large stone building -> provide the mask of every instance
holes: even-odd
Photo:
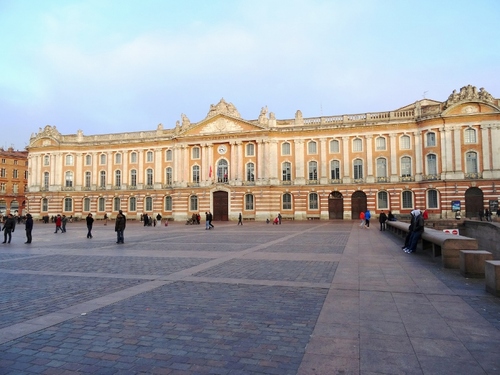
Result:
[[[26,206],[25,194],[27,189],[28,163],[28,151],[16,151],[11,147],[6,150],[0,148],[0,216],[10,213],[17,215],[22,215]]]
[[[156,130],[119,134],[85,135],[79,130],[77,134],[63,135],[53,126],[47,126],[31,137],[29,145],[29,209],[34,216],[53,215],[59,213],[80,217],[92,212],[101,218],[105,213],[114,217],[120,208],[132,219],[144,212],[183,221],[194,213],[212,211],[216,220],[235,220],[241,211],[245,219],[264,220],[280,214],[286,219],[356,219],[360,211],[367,208],[376,213],[391,210],[396,214],[407,214],[414,208],[427,209],[432,218],[454,218],[454,210],[460,210],[465,216],[477,216],[478,211],[497,204],[500,179],[500,102],[484,90],[469,85],[453,92],[445,102],[424,99],[394,111],[306,118],[298,110],[292,119],[278,119],[264,107],[256,120],[243,119],[234,105],[223,100],[211,106],[206,117],[193,123],[184,115],[173,129],[164,129],[160,123]]]

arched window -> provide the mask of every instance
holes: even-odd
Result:
[[[105,165],[106,163],[106,156],[105,154],[101,154],[100,157],[100,163],[101,165]]]
[[[282,209],[285,210],[291,210],[292,208],[292,197],[290,193],[284,193],[282,197]]]
[[[90,155],[86,155],[85,158],[85,164],[86,166],[90,166],[92,163],[92,156]]]
[[[339,141],[337,140],[331,140],[330,143],[330,153],[339,153],[340,151]]]
[[[149,212],[153,211],[153,201],[152,197],[149,197],[149,196],[145,198],[145,210]]]
[[[121,172],[120,170],[116,170],[115,173],[115,185],[116,187],[120,187],[121,185]]]
[[[406,135],[402,135],[400,139],[400,149],[410,149],[410,137]]]
[[[426,158],[427,160],[427,174],[429,175],[433,175],[433,176],[438,174],[437,169],[437,158],[435,154],[428,154]]]
[[[402,208],[405,209],[409,209],[413,208],[413,195],[412,191],[403,191],[402,194]]]
[[[194,165],[192,168],[192,182],[195,183],[199,183],[200,181],[200,168],[198,165]]]
[[[133,168],[130,172],[130,186],[136,187],[137,185],[137,171],[134,169]]]
[[[172,169],[171,167],[167,167],[166,170],[165,179],[166,177],[165,183],[168,185],[172,185],[173,178],[172,177]]]
[[[146,185],[148,186],[152,186],[153,184],[153,169],[149,168],[146,171]]]
[[[153,156],[153,152],[152,151],[148,151],[146,154],[146,162],[153,162],[154,160]]]
[[[43,198],[41,202],[41,211],[43,212],[47,212],[48,210],[48,200],[47,198]]]
[[[228,164],[227,160],[223,159],[221,159],[217,164],[217,176],[218,182],[228,182]]]
[[[137,163],[137,154],[136,152],[132,152],[130,155],[130,159],[131,163]]]
[[[252,143],[248,143],[246,146],[246,156],[254,156],[255,154],[255,145]]]
[[[363,161],[360,159],[355,159],[353,163],[353,169],[354,173],[353,176],[355,180],[359,180],[364,178],[363,171]]]
[[[173,157],[172,158],[173,153],[172,150],[166,150],[166,161],[172,161]]]
[[[105,211],[105,198],[101,197],[98,200],[98,211],[103,212]]]
[[[431,189],[427,191],[427,208],[432,209],[437,209],[439,206],[438,194],[437,190]]]
[[[309,194],[309,209],[313,210],[317,210],[319,208],[318,201],[318,194],[313,192]]]
[[[308,142],[308,154],[317,154],[317,143],[315,141],[312,141]]]
[[[475,129],[471,128],[467,128],[464,132],[464,143],[468,144],[475,143],[477,142],[476,131]]]
[[[65,174],[65,186],[68,187],[73,187],[73,173],[71,171],[67,171]]]
[[[172,211],[172,197],[170,196],[166,196],[165,199],[165,207],[164,205],[165,211]]]
[[[386,150],[386,141],[385,137],[381,137],[381,136],[376,138],[376,150],[381,151]]]
[[[362,140],[358,138],[353,140],[353,151],[355,152],[359,152],[363,151],[362,142]]]
[[[200,159],[200,147],[194,146],[196,147],[192,147],[192,159]]]
[[[333,180],[340,180],[340,161],[336,160],[332,160],[330,163],[330,178]]]
[[[72,198],[66,197],[64,200],[64,211],[67,212],[71,212],[73,209],[73,202]]]
[[[283,163],[282,164],[282,180],[285,181],[291,181],[291,163],[289,162],[285,162]]]
[[[252,194],[246,194],[245,197],[245,210],[254,210],[254,198]]]
[[[283,142],[282,145],[282,155],[285,156],[291,155],[291,148],[290,143],[286,142]]]
[[[91,173],[90,171],[86,171],[85,174],[85,186],[86,188],[90,188],[91,186]]]
[[[137,208],[136,199],[135,197],[131,197],[129,200],[129,211],[133,211],[132,212],[136,211]]]
[[[49,188],[50,181],[49,176],[49,172],[44,172],[43,186],[45,190],[48,190]]]
[[[389,206],[388,201],[388,193],[385,191],[379,191],[377,195],[377,201],[378,209],[388,209]]]
[[[44,155],[43,162],[44,166],[49,166],[50,164],[50,156],[48,155]]]
[[[86,197],[85,199],[84,197],[83,204],[83,211],[86,212],[90,212],[90,208],[91,208],[90,204],[91,202],[90,198]]]
[[[317,180],[317,162],[315,161],[309,161],[308,164],[308,179],[311,181],[313,181]]]
[[[410,177],[412,172],[411,171],[411,158],[406,156],[401,158],[401,176],[404,177]]]
[[[254,163],[250,163],[252,162],[246,164],[246,181],[253,182],[255,181],[255,167]]]
[[[122,162],[122,154],[120,153],[116,153],[115,156],[115,164],[121,164]]]
[[[377,177],[380,178],[386,178],[387,176],[387,160],[384,158],[377,158],[376,163],[376,169]]]
[[[121,208],[121,199],[119,197],[115,197],[113,201],[113,204],[114,208],[113,206],[114,211],[119,211]]]
[[[74,161],[73,155],[69,154],[67,154],[65,160],[66,158],[65,163],[68,166],[72,166]]]
[[[198,197],[196,195],[192,195],[190,198],[190,211],[194,211],[194,212],[198,211]]]
[[[476,173],[478,172],[477,153],[475,152],[467,152],[466,155],[466,173]]]
[[[426,144],[428,147],[432,147],[436,146],[436,134],[433,132],[427,132],[426,135]]]
[[[100,182],[99,186],[102,188],[105,188],[106,186],[106,172],[104,171],[100,171]]]

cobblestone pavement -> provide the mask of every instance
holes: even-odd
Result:
[[[144,227],[139,223],[129,222],[125,234],[125,244],[117,244],[112,222],[106,226],[97,221],[91,239],[87,239],[84,223],[70,223],[65,234],[54,234],[52,224],[35,224],[33,244],[26,245],[22,225],[17,227],[12,243],[0,246],[0,374],[299,374],[500,374],[500,299],[484,292],[484,280],[465,279],[455,270],[444,270],[426,254],[405,254],[400,250],[399,239],[376,229],[360,230],[356,221],[334,221],[285,222],[279,226],[250,222],[238,227],[233,222],[215,223],[216,229],[206,231],[203,225],[188,226],[178,222],[168,226]]]

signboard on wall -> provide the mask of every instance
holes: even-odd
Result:
[[[462,211],[461,210],[461,202],[459,200],[455,200],[451,202],[451,206],[452,212]]]

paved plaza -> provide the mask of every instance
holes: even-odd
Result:
[[[369,229],[359,228],[358,221],[314,221],[301,222],[285,221],[282,226],[250,221],[239,227],[235,222],[215,222],[214,230],[205,230],[205,226],[171,222],[168,226],[144,227],[138,222],[129,221],[125,234],[125,244],[117,244],[113,223],[96,222],[92,239],[87,239],[85,223],[68,223],[67,232],[54,234],[54,224],[35,223],[32,245],[25,244],[24,225],[18,225],[11,244],[0,244],[0,374],[301,374],[468,374],[500,374],[500,299],[484,292],[484,280],[462,278],[458,271],[444,269],[426,253],[406,254],[401,250],[401,240],[388,232],[382,232],[374,225]]]

